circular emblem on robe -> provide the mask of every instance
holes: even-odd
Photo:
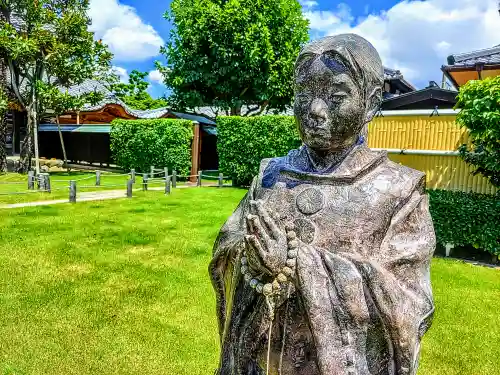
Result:
[[[314,224],[310,221],[306,219],[302,218],[301,218],[294,220],[295,230],[297,235],[299,239],[303,242],[307,244],[309,244],[313,243],[315,236],[316,229],[315,228]]]
[[[314,188],[308,188],[299,194],[296,199],[296,203],[298,210],[302,213],[306,215],[311,215],[316,213],[322,209],[324,205],[324,197],[323,193],[318,190]]]

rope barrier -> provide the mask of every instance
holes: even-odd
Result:
[[[77,181],[82,181],[86,180],[95,179],[95,175],[91,175],[91,176],[78,179],[71,179],[74,181],[79,182]],[[51,179],[51,182],[65,182],[69,183],[70,180],[59,180]]]
[[[32,190],[34,191],[16,192],[0,193],[0,196],[20,195],[30,194],[39,193],[47,193],[44,191]]]
[[[153,175],[163,175],[166,173],[163,171],[159,172],[158,172],[151,174],[151,173],[147,175],[155,176]]]
[[[165,179],[164,177],[161,178],[154,178],[146,180],[149,182],[152,181],[163,181],[164,183]]]
[[[64,191],[69,189],[69,185],[65,187],[53,188],[50,189],[54,191],[61,191],[65,190]]]
[[[24,185],[28,182],[26,181],[24,182],[0,182],[0,185]]]
[[[121,177],[130,176],[131,174],[132,173],[127,173],[125,174],[101,174],[101,177]]]
[[[78,188],[96,188],[100,189],[108,187],[124,187],[124,185],[122,184],[115,184],[113,185],[102,185],[98,186],[92,185],[81,185],[83,186],[77,185]]]

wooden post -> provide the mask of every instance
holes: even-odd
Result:
[[[100,186],[101,184],[101,171],[97,170],[96,173],[96,180],[95,184],[96,186]]]
[[[128,198],[132,198],[132,193],[134,181],[132,179],[128,179],[130,180],[127,180],[127,196]]]
[[[30,171],[32,170],[28,171],[28,190],[34,190],[34,179],[35,179],[34,175],[34,171]]]
[[[172,176],[172,188],[176,188],[177,176],[177,172],[175,170],[171,173],[173,173]]]
[[[219,189],[221,187],[223,187],[223,174],[221,173],[219,173],[218,184]]]
[[[76,198],[77,190],[76,181],[70,181],[69,192],[69,202],[72,203],[76,203]]]
[[[454,247],[454,245],[449,243],[448,242],[445,246],[445,256],[448,257],[450,256],[451,252]]]
[[[202,173],[200,170],[198,173],[197,184],[197,186],[200,187],[202,186]]]
[[[131,169],[130,175],[131,177],[132,183],[135,183],[136,181],[136,174],[135,169]]]
[[[168,167],[165,167],[164,170],[165,179],[167,179],[168,175]]]
[[[154,178],[155,174],[155,168],[154,166],[150,166],[150,174],[151,178]]]
[[[194,183],[195,182],[196,174],[197,176],[199,171],[200,151],[200,141],[201,143],[200,124],[197,122],[193,122],[193,130],[192,153],[192,165],[191,176],[190,181]]]
[[[170,176],[167,176],[165,180],[165,195],[169,195],[171,191],[171,183]]]
[[[148,174],[143,174],[143,182],[142,187],[143,185],[143,191],[147,191],[148,189]]]

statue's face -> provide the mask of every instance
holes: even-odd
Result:
[[[310,148],[317,151],[332,151],[343,150],[356,142],[365,122],[365,106],[362,99],[362,94],[360,89],[341,60],[333,55],[324,54],[320,55],[304,56],[296,67],[295,87],[296,91],[294,109],[295,115],[302,141]]]

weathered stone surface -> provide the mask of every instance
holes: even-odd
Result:
[[[377,52],[367,41],[355,35],[341,35],[312,42],[304,48],[297,60],[295,70],[296,95],[295,114],[304,146],[285,157],[265,160],[247,195],[222,229],[215,245],[210,271],[217,298],[217,309],[222,347],[218,375],[261,375],[265,373],[291,375],[415,375],[417,371],[420,341],[430,325],[434,309],[429,276],[429,267],[435,244],[435,237],[424,188],[425,177],[422,173],[391,162],[385,153],[372,152],[367,146],[363,136],[380,103],[383,80],[383,68]],[[245,279],[256,280],[265,286],[255,289]]]

